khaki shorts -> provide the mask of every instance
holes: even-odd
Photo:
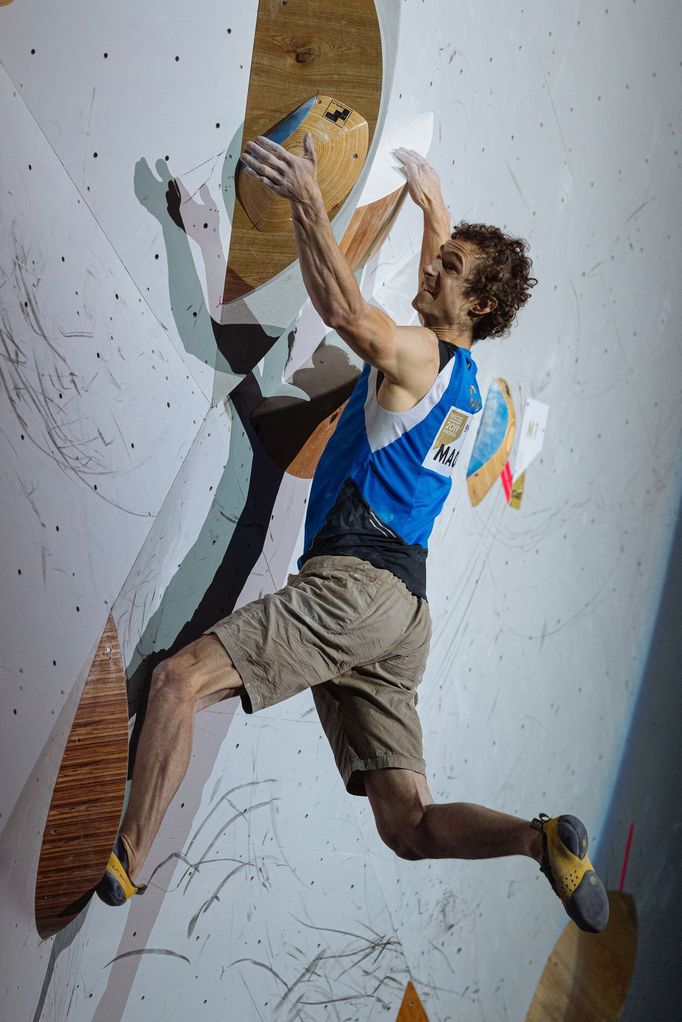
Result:
[[[299,574],[290,576],[284,589],[244,606],[206,631],[218,636],[242,679],[245,691],[241,701],[247,714],[274,705],[309,687],[344,783],[351,794],[365,795],[363,772],[383,768],[405,768],[425,774],[421,727],[416,708],[418,687],[425,665],[432,633],[428,601],[414,596],[396,576],[354,556],[320,556],[308,560]]]

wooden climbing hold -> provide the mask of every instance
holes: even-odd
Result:
[[[620,1018],[630,986],[635,962],[637,942],[637,920],[634,899],[629,893],[609,891],[609,922],[605,930],[598,934],[584,933],[572,922],[565,928],[548,959],[526,1018],[526,1022],[615,1022]]]
[[[313,97],[327,96],[345,104],[343,110],[357,111],[367,123],[367,144],[371,147],[379,114],[383,68],[381,34],[374,0],[313,0],[291,0],[285,5],[279,0],[261,0],[258,9],[248,92],[241,145],[269,132],[273,126],[283,122]],[[235,201],[223,302],[227,303],[245,295],[270,280],[296,260],[298,253],[290,220],[267,231],[257,229],[240,201]],[[350,161],[360,170],[365,157],[354,160]]]
[[[43,836],[36,883],[35,902],[36,927],[42,938],[62,930],[85,906],[104,871],[117,834],[125,793],[128,758],[128,713],[125,674],[115,624],[110,615],[95,654],[67,742],[54,788]]]
[[[264,133],[266,137],[277,142],[292,155],[304,156],[304,136],[310,131],[315,147],[317,163],[317,179],[327,212],[330,216],[339,208],[352,189],[364,165],[368,149],[368,126],[363,116],[340,101],[329,96],[315,96],[306,102],[281,124]],[[236,183],[237,196],[253,226],[263,233],[291,232],[291,204],[287,199],[280,197],[258,180],[242,172],[239,163]]]
[[[503,472],[513,445],[515,429],[515,411],[508,382],[499,377],[490,386],[467,471],[467,486],[472,507],[478,505],[483,499]]]

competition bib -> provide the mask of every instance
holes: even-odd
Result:
[[[445,477],[451,477],[458,459],[463,443],[464,438],[469,429],[470,414],[452,406],[445,416],[430,449],[427,453],[422,463],[423,467],[430,469]]]

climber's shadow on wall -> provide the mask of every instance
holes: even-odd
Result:
[[[142,724],[151,673],[156,664],[202,635],[206,628],[230,613],[262,552],[279,488],[285,472],[324,420],[330,418],[350,394],[359,372],[342,349],[326,344],[322,337],[309,366],[293,373],[292,384],[307,395],[307,399],[292,394],[264,397],[254,368],[264,357],[271,371],[282,373],[289,353],[282,327],[270,327],[270,333],[254,318],[241,298],[232,303],[230,323],[220,322],[226,259],[219,246],[219,209],[206,184],[192,197],[180,179],[172,176],[165,160],[157,161],[155,175],[143,159],[136,164],[134,181],[137,198],[161,224],[167,255],[169,290],[174,319],[185,351],[218,370],[244,376],[228,397],[233,415],[229,457],[204,524],[164,592],[161,602],[146,624],[128,668],[129,711],[136,714],[130,757],[131,769]],[[216,561],[210,582],[202,593],[192,583],[192,568],[207,559]],[[224,198],[234,188],[235,136],[225,158],[221,193]],[[222,520],[222,529],[230,529],[230,518],[236,519],[225,553],[216,555],[214,522]],[[210,307],[208,310],[190,243],[190,237],[200,246]],[[162,619],[164,648],[157,648]],[[230,504],[235,516],[226,515],[221,509]],[[240,508],[235,507],[236,495],[244,494]]]
[[[220,246],[218,205],[204,183],[199,190],[200,202],[184,186],[181,180],[172,176],[167,162],[161,159],[156,161],[154,173],[145,159],[141,159],[135,166],[134,187],[138,200],[160,224],[167,256],[168,284],[173,315],[178,334],[187,353],[217,370],[241,375],[250,372],[275,344],[281,331],[268,332],[263,325],[255,321],[242,301],[236,322],[221,323],[222,289],[225,277],[226,257]],[[197,271],[188,238],[193,239],[201,249],[207,283],[208,309]]]

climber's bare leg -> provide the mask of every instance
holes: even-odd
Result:
[[[128,854],[129,877],[134,881],[147,856],[165,813],[186,772],[191,752],[195,712],[224,699],[238,695],[243,688],[241,678],[220,641],[213,633],[201,637],[159,664],[153,672],[146,715],[138,747],[127,810],[120,831]]]
[[[441,858],[479,859],[511,855],[525,855],[542,862],[542,834],[531,828],[528,821],[478,805],[460,802],[435,804],[424,775],[407,769],[383,769],[365,772],[365,785],[380,836],[400,857],[408,859]]]

